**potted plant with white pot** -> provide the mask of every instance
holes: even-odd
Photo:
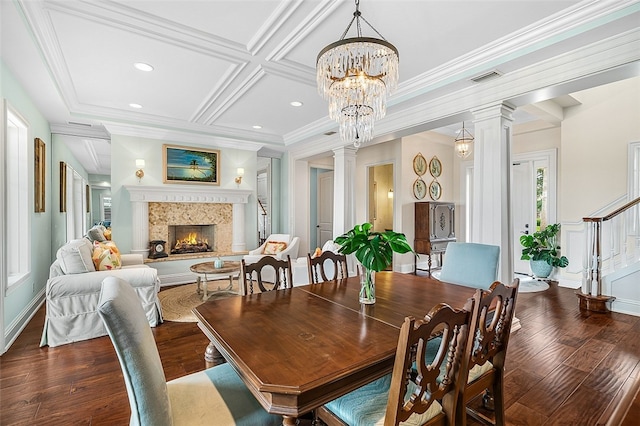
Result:
[[[547,278],[555,267],[565,268],[569,263],[566,257],[560,255],[560,247],[557,240],[560,229],[560,224],[551,224],[542,229],[532,234],[524,235],[520,236],[520,242],[523,247],[522,250],[521,260],[529,260],[531,269],[534,275],[539,278]]]

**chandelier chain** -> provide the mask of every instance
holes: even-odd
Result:
[[[356,23],[356,27],[357,37],[362,37],[362,30],[360,20],[361,18],[382,40],[387,41],[385,37],[371,24],[367,20],[361,13],[359,9],[359,0],[354,1],[356,5],[356,9],[351,20],[344,31],[339,40],[344,40],[348,32],[353,24],[354,20]]]

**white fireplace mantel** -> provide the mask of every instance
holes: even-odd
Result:
[[[240,203],[244,204],[248,203],[248,199],[252,192],[251,190],[229,189],[223,189],[215,187],[209,187],[182,185],[166,185],[158,186],[136,185],[123,185],[129,192],[131,201],[154,202],[187,202],[192,203],[196,202],[209,203],[228,203],[235,204]]]
[[[139,253],[147,257],[149,249],[149,231],[148,202],[187,203],[223,203],[232,204],[233,223],[232,252],[242,252],[246,250],[245,234],[244,230],[245,220],[245,207],[252,192],[251,190],[230,189],[224,189],[213,187],[178,185],[149,186],[145,185],[124,185],[125,189],[129,192],[132,205],[132,253]]]

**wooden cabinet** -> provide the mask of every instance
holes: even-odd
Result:
[[[446,247],[449,242],[456,241],[455,232],[455,204],[448,202],[415,202],[415,231],[414,248],[416,253],[427,255],[428,269],[419,269],[427,271],[431,275],[432,264],[431,255],[436,254],[440,254],[440,266],[442,263],[442,255],[446,251]],[[417,258],[414,271],[417,273]]]

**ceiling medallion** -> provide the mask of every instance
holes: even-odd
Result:
[[[338,122],[341,139],[345,142],[353,143],[356,148],[372,139],[374,121],[385,117],[387,95],[392,93],[397,89],[399,56],[397,49],[382,36],[359,12],[359,0],[355,0],[356,9],[350,22],[339,40],[326,46],[317,56],[317,81],[319,94],[329,102],[329,116]],[[361,20],[369,26],[380,38],[362,37]],[[355,20],[358,36],[350,38],[344,38]]]

